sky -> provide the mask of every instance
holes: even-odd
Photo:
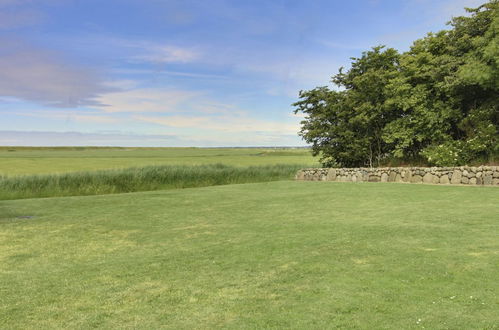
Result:
[[[168,147],[191,146],[204,147],[227,146],[305,146],[298,134],[301,118],[293,114],[293,103],[298,100],[299,91],[330,84],[330,79],[342,66],[348,68],[351,59],[374,46],[385,45],[405,52],[415,39],[424,37],[427,32],[444,29],[451,17],[465,14],[464,7],[477,7],[486,0],[264,0],[0,0],[0,145],[61,146],[139,146]]]

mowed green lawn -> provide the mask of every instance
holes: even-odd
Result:
[[[30,147],[26,148],[12,147],[0,147],[0,175],[16,175],[73,172],[78,171],[87,171],[156,165],[199,165],[219,163],[227,165],[242,166],[268,165],[279,164],[297,164],[307,166],[318,166],[318,160],[312,156],[309,149],[241,148],[98,148],[94,147],[42,148]]]
[[[275,328],[452,329],[498,329],[499,322],[499,189],[492,187],[474,187],[362,183],[298,182],[275,182],[98,196],[0,201],[0,329],[56,328],[164,328],[181,329],[204,328]]]

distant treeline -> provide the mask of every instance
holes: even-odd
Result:
[[[352,58],[351,68],[345,72],[341,69],[331,80],[339,88],[333,91],[326,86],[300,92],[300,100],[294,104],[296,113],[300,112],[305,114],[300,134],[312,147],[314,154],[322,156],[321,161],[325,166],[339,166],[348,167],[381,165],[391,161],[423,163],[442,166],[451,166],[482,162],[493,162],[499,153],[499,1],[492,0],[475,9],[467,9],[469,16],[452,18],[449,30],[432,33],[421,39],[415,41],[409,51],[400,54],[396,49],[379,46],[363,53],[360,58]]]
[[[0,177],[0,200],[44,197],[90,195],[120,193],[166,189],[172,189],[231,184],[274,181],[291,179],[302,165],[278,165],[239,167],[230,166],[219,164],[211,165],[187,166],[153,166],[89,172],[80,172],[61,174],[35,175],[6,177]]]

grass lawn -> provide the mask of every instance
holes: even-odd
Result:
[[[451,329],[499,329],[499,189],[492,187],[473,187],[365,183],[297,182],[273,182],[113,195],[0,201],[0,328],[151,328],[168,327],[174,329],[210,328],[278,328]]]
[[[0,147],[0,175],[18,175],[31,174],[62,173],[78,171],[87,171],[156,165],[199,165],[219,163],[227,165],[242,166],[270,165],[279,164],[297,164],[305,166],[318,166],[318,160],[312,157],[309,149],[280,149],[258,148],[119,148],[71,147],[63,148],[11,147]]]

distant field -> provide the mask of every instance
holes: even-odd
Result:
[[[223,148],[97,148],[91,147],[85,148],[81,147],[67,148],[26,148],[0,147],[0,175],[15,175],[53,173],[62,173],[80,171],[89,171],[155,165],[198,165],[219,163],[224,165],[245,166],[284,164],[317,165],[317,159],[312,157],[308,149]]]
[[[105,328],[179,329],[210,328],[261,329],[265,328],[296,329],[354,328],[369,329],[497,329],[499,324],[499,190],[494,187],[467,187],[371,183],[280,182],[223,186],[113,195],[0,201],[0,329]]]

